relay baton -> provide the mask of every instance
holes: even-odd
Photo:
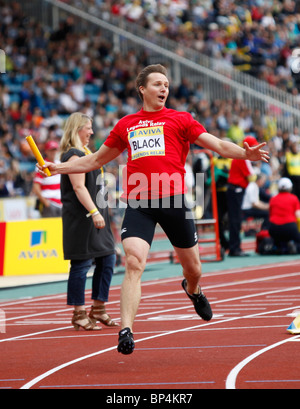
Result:
[[[26,139],[39,165],[41,166],[45,165],[45,162],[35,142],[32,137],[33,136],[27,136]],[[45,168],[44,171],[47,175],[47,176],[51,176],[51,174],[48,168]]]

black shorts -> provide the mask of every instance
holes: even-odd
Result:
[[[154,204],[144,200],[139,207],[133,208],[128,205],[124,218],[121,231],[121,240],[130,237],[138,237],[146,241],[151,247],[155,231],[156,224],[159,223],[169,239],[173,246],[180,248],[189,248],[194,246],[198,241],[197,233],[192,213],[186,206],[184,202],[184,196],[175,196],[168,198],[167,203],[164,199],[158,199]]]

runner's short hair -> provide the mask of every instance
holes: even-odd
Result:
[[[148,77],[151,73],[160,73],[166,76],[167,78],[167,69],[163,66],[160,64],[155,64],[147,66],[138,74],[136,81],[136,89],[142,101],[143,101],[143,96],[139,89],[142,85],[144,87],[147,85]]]

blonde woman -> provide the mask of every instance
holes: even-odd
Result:
[[[109,222],[108,208],[101,209],[97,206],[96,199],[101,193],[103,169],[98,169],[86,173],[63,175],[61,181],[61,194],[63,206],[62,216],[63,224],[63,241],[64,257],[71,261],[70,273],[68,283],[67,304],[75,306],[72,322],[75,329],[83,328],[85,330],[98,330],[102,328],[97,325],[97,321],[111,327],[117,325],[106,312],[105,303],[108,299],[110,285],[116,258],[114,241]],[[61,162],[71,162],[81,157],[91,153],[88,148],[90,138],[93,133],[92,126],[92,119],[83,113],[75,112],[67,119],[61,143]],[[85,287],[87,274],[92,264],[95,259],[95,267],[92,284],[92,293],[93,305],[88,316],[85,307]],[[99,176],[101,181],[99,185]]]

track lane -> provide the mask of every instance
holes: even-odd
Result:
[[[68,344],[63,348],[64,355],[58,354],[50,360],[50,354],[45,356],[49,361],[45,359],[43,372],[41,363],[33,364],[31,380],[26,375],[6,377],[13,379],[25,379],[25,382],[7,382],[12,387],[23,387],[31,383],[31,387],[47,387],[47,385],[69,385],[66,381],[76,373],[81,371],[82,365],[87,373],[92,361],[92,372],[89,376],[90,380],[96,376],[98,365],[103,366],[102,357],[94,369],[95,357],[99,355],[105,356],[104,374],[107,370],[107,381],[86,383],[80,379],[76,380],[78,385],[87,385],[83,388],[111,388],[119,373],[118,368],[122,368],[118,384],[122,388],[150,388],[155,382],[155,377],[151,375],[153,381],[137,382],[133,382],[134,374],[129,371],[123,371],[127,362],[132,362],[134,367],[139,368],[138,359],[143,354],[147,355],[155,368],[158,364],[154,361],[168,362],[165,348],[172,347],[168,353],[173,361],[178,358],[178,351],[173,343],[186,347],[187,355],[191,360],[194,352],[203,349],[206,353],[210,349],[214,351],[214,345],[211,341],[217,332],[226,334],[226,340],[235,337],[234,333],[242,332],[239,320],[250,322],[250,327],[265,327],[269,325],[252,325],[257,316],[261,320],[269,314],[279,314],[282,322],[273,335],[287,337],[283,331],[284,325],[289,324],[293,319],[280,315],[297,307],[297,294],[299,294],[299,286],[286,288],[287,283],[291,285],[299,282],[299,266],[294,264],[286,267],[276,265],[278,273],[274,274],[274,267],[255,269],[248,268],[238,271],[212,273],[203,277],[203,289],[217,312],[217,317],[210,323],[201,323],[196,325],[198,317],[195,317],[192,306],[179,288],[180,278],[165,279],[152,282],[143,283],[143,296],[134,331],[137,344],[136,350],[129,360],[128,358],[115,353],[116,332],[106,329],[96,336],[89,336],[81,332],[80,340],[85,339],[83,347],[78,347],[78,334],[71,336],[74,332],[67,328],[54,327],[35,332],[31,330],[24,334],[25,327],[20,325],[21,333],[15,337],[8,337],[6,341],[10,349],[12,344],[34,340],[35,344],[40,343],[41,347],[37,348],[35,352],[39,352],[46,348],[54,349],[61,343],[62,339],[55,341],[55,337],[61,332]],[[184,361],[179,360],[177,369],[172,372],[172,382],[167,382],[161,379],[161,387],[189,387],[193,388],[204,387],[216,388],[216,379],[203,379],[196,375],[195,364],[191,372],[194,380],[188,379],[188,373],[184,374],[179,368],[188,370]],[[242,304],[243,301],[258,298],[280,295],[282,288],[296,300],[291,305],[281,309],[261,310],[256,313],[247,314],[245,308],[265,308]],[[236,343],[231,341],[224,344],[223,349],[234,350],[244,353],[249,350],[249,356],[266,342],[244,342]],[[204,334],[208,345],[189,345],[191,334],[195,337],[198,333]],[[119,287],[112,291],[114,300],[108,304],[108,308],[118,305]],[[240,308],[240,316],[228,316],[228,310],[224,311],[224,315],[220,317],[222,310],[227,305],[237,315]],[[232,365],[226,373],[221,374],[222,379],[220,387],[224,387],[224,380],[232,368]],[[147,374],[152,368],[145,370],[139,370],[139,375],[147,379]],[[113,375],[107,360],[115,364],[117,370]],[[126,373],[130,375],[133,383],[126,385],[125,378]],[[20,319],[20,315],[12,315],[8,318],[13,326],[15,317]],[[41,310],[35,317],[27,317],[27,320],[44,316]],[[169,308],[174,302],[174,297],[178,302],[180,306]],[[48,372],[46,376],[34,383],[31,382]],[[238,363],[244,356],[239,356],[237,360],[234,355],[233,359]],[[20,368],[15,373],[24,373],[24,369]],[[244,325],[245,331],[251,333],[248,326]],[[167,365],[166,370],[166,377],[171,377],[167,373],[169,369]],[[40,298],[39,302],[45,302],[45,297]],[[238,303],[237,307],[231,307],[232,303]],[[49,372],[55,368],[61,368],[52,373]],[[67,312],[71,309],[65,308],[62,313]],[[222,349],[222,342],[220,342],[219,349]],[[163,346],[166,342],[161,340],[167,340],[167,346]],[[47,301],[51,301],[51,297],[47,297]],[[268,327],[276,329],[276,325]],[[160,364],[160,372],[164,369]],[[42,336],[47,335],[48,341]],[[51,311],[46,311],[46,317]],[[5,339],[0,339],[5,345]],[[54,382],[57,377],[60,382]],[[239,322],[239,326],[232,325]],[[32,352],[31,357],[36,360]],[[66,363],[65,356],[69,358]],[[32,305],[35,300],[30,300]],[[206,338],[209,333],[214,333]],[[183,315],[184,319],[178,319]],[[210,360],[214,361],[213,355]],[[177,382],[174,376],[178,377]],[[258,291],[254,295],[253,291]]]

